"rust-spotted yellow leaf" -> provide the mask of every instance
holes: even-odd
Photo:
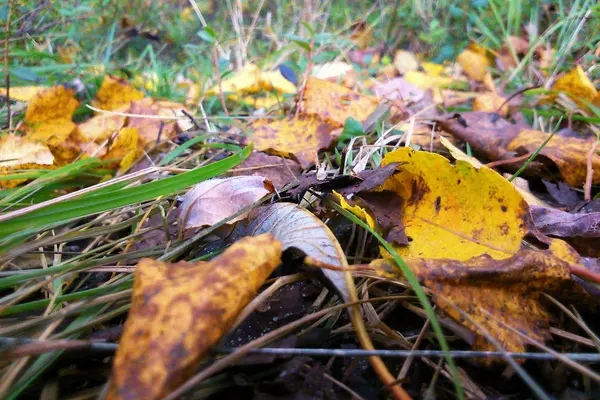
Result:
[[[318,117],[312,116],[303,116],[295,118],[288,118],[276,120],[259,120],[252,124],[253,137],[255,149],[283,157],[296,159],[300,164],[304,168],[314,165],[317,159],[317,155],[319,150],[327,148],[331,146],[334,138],[332,134],[335,128],[331,125],[321,121]]]
[[[351,117],[359,121],[365,121],[369,115],[375,111],[378,105],[378,99],[375,97],[361,94],[346,88],[340,85],[313,77],[309,77],[305,88],[302,112],[305,114],[318,116],[322,120],[333,126],[339,127],[343,127],[348,117]]]
[[[74,96],[74,91],[61,86],[56,86],[38,92],[30,101],[26,110],[25,119],[27,126],[26,130],[29,137],[39,140],[46,140],[53,135],[65,140],[71,135],[75,129],[75,125],[72,121],[72,115],[79,103]]]
[[[36,86],[14,87],[11,86],[9,95],[12,100],[27,102],[31,100],[35,96],[42,91],[46,89],[46,87]],[[6,88],[0,88],[0,96],[6,96],[7,92]]]
[[[137,399],[154,400],[163,398],[193,375],[198,363],[229,329],[237,316],[280,262],[282,244],[268,233],[258,236],[241,239],[212,261],[193,264],[184,262],[173,264],[147,259],[140,261],[136,269],[131,308],[114,362],[112,376],[107,399]]]
[[[143,93],[137,90],[134,86],[124,79],[108,75],[106,75],[103,80],[101,86],[96,94],[96,100],[93,102],[94,106],[103,110],[116,110],[130,105],[132,101],[140,100],[144,97]]]
[[[428,258],[450,258],[460,260],[465,260],[478,255],[487,254],[496,259],[509,257],[519,250],[522,239],[531,227],[526,203],[514,187],[500,175],[491,169],[484,167],[477,169],[467,162],[458,160],[454,166],[445,158],[439,155],[405,148],[401,148],[386,155],[382,162],[383,166],[393,162],[401,162],[397,172],[384,183],[382,189],[394,191],[404,199],[403,220],[410,245],[396,248],[401,255]]]
[[[558,79],[551,88],[554,91],[562,92],[568,95],[584,110],[588,110],[588,106],[585,102],[593,103],[598,96],[598,92],[579,64],[574,69],[569,72]]]
[[[457,58],[458,62],[467,76],[472,80],[479,81],[483,81],[486,73],[491,64],[489,59],[484,52],[468,48],[463,51]]]
[[[15,170],[36,169],[48,169],[53,168],[54,162],[54,156],[46,144],[31,139],[27,137],[18,136],[13,134],[7,134],[0,137],[0,177],[14,173]],[[25,181],[24,179],[14,180],[0,180],[0,187],[8,188],[12,188]]]
[[[478,95],[473,101],[473,111],[480,111],[492,113],[498,113],[501,117],[506,117],[508,113],[508,104],[505,98],[501,96],[496,93],[491,92]]]
[[[137,128],[122,128],[114,140],[109,150],[102,158],[105,160],[111,160],[115,162],[115,166],[118,166],[120,171],[124,171],[128,169],[142,153],[142,147],[139,142],[139,138]]]
[[[585,183],[587,174],[587,158],[594,141],[595,137],[589,140],[572,137],[565,137],[558,135],[554,135],[544,147],[540,154],[550,159],[557,167],[563,180],[570,185],[580,187]],[[532,130],[521,130],[517,136],[506,146],[509,151],[515,151],[519,149],[523,149],[530,153],[534,153],[548,138],[548,134],[540,131]],[[592,158],[592,167],[594,171],[600,171],[600,156],[596,151]],[[596,184],[600,183],[600,174],[596,173],[592,175],[592,182]]]
[[[473,347],[479,350],[497,350],[471,321],[463,316],[456,308],[460,309],[498,341],[506,351],[522,352],[526,350],[527,341],[514,333],[509,327],[515,328],[529,337],[542,342],[549,337],[548,326],[551,315],[544,304],[542,292],[558,296],[566,292],[586,296],[571,279],[568,261],[579,262],[579,257],[573,257],[564,242],[559,241],[547,251],[521,250],[511,257],[501,260],[495,260],[485,255],[475,257],[465,261],[450,259],[405,258],[406,262],[417,277],[434,295],[434,300],[441,309],[476,335]],[[390,265],[389,261],[377,260],[370,264],[379,276],[390,278],[399,277],[398,269]]]

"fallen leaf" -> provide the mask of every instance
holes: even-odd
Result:
[[[473,111],[478,111],[492,113],[496,113],[501,116],[505,118],[508,114],[509,108],[505,98],[495,93],[486,93],[477,96],[473,102]]]
[[[81,136],[83,142],[92,142],[100,143],[105,140],[106,140],[121,129],[125,124],[127,117],[115,114],[101,113],[78,125],[78,132]]]
[[[479,81],[483,81],[486,73],[491,64],[485,53],[485,49],[477,48],[479,49],[467,48],[457,56],[457,60],[468,77],[472,80]]]
[[[372,30],[368,23],[364,21],[360,21],[353,24],[351,27],[352,32],[350,38],[356,45],[360,49],[366,49],[372,40]]]
[[[231,74],[228,78],[222,80],[220,88],[218,84],[207,91],[207,95],[219,95],[221,91],[224,93],[255,93],[260,91],[259,78],[260,72],[259,68],[255,64],[249,63],[240,70]]]
[[[458,160],[454,166],[442,156],[426,152],[417,152],[408,148],[401,148],[387,154],[382,161],[383,166],[393,162],[400,162],[396,173],[389,178],[381,188],[395,192],[404,199],[403,214],[403,221],[410,245],[396,249],[403,256],[431,258],[451,258],[459,260],[465,260],[486,253],[496,260],[509,257],[518,251],[524,236],[529,232],[532,225],[528,212],[527,204],[512,185],[500,175],[487,167],[476,169],[467,162]]]
[[[418,102],[424,97],[424,90],[414,84],[409,82],[403,78],[399,77],[388,81],[379,83],[372,87],[371,89],[374,95],[391,101]]]
[[[32,169],[51,169],[54,165],[54,157],[48,146],[43,143],[33,140],[27,137],[19,136],[12,134],[0,135],[0,177],[13,173],[10,171]],[[26,181],[25,179],[11,180],[0,180],[0,186],[6,188],[13,188],[19,184]]]
[[[440,76],[418,71],[407,71],[403,78],[408,82],[424,90],[428,89],[437,88],[446,88],[451,86],[454,81],[451,77]]]
[[[284,250],[294,248],[322,263],[340,267],[348,266],[345,255],[338,241],[328,227],[314,215],[305,209],[295,204],[282,202],[263,207],[251,211],[248,218],[247,234],[254,236],[269,233],[282,243]],[[322,269],[323,273],[345,300],[349,299],[348,290],[345,283],[342,271]]]
[[[150,144],[155,143],[159,140],[164,141],[172,139],[177,134],[177,125],[175,121],[163,120],[155,118],[133,117],[129,117],[126,126],[129,127],[137,128],[140,139],[144,146]],[[128,112],[132,114],[147,116],[163,116],[167,117],[184,116],[183,111],[185,108],[182,104],[168,101],[157,101],[151,98],[145,98],[141,100],[132,102]]]
[[[496,61],[500,69],[505,70],[516,67],[518,62],[515,59],[509,46],[509,42],[517,56],[523,56],[528,52],[530,48],[529,44],[526,40],[516,36],[509,36],[506,43],[504,43],[498,52]]]
[[[347,87],[353,87],[357,79],[354,69],[351,65],[345,62],[329,62],[324,64],[314,66],[311,73],[313,77],[323,80],[326,80],[335,83],[341,83],[342,86]]]
[[[319,150],[328,148],[333,145],[334,138],[332,133],[335,127],[321,120],[316,116],[301,116],[296,118],[290,117],[284,119],[270,120],[257,120],[252,125],[253,137],[255,149],[288,158],[292,158],[298,161],[303,169],[315,164]]]
[[[556,80],[551,90],[565,93],[580,107],[584,110],[590,110],[586,102],[593,103],[598,97],[598,92],[579,64],[569,72]]]
[[[582,200],[581,199],[575,190],[571,189],[569,185],[563,182],[552,183],[546,180],[541,180],[550,195],[556,201],[561,205],[566,207],[571,210],[580,204]]]
[[[563,180],[570,185],[581,187],[585,182],[587,174],[587,157],[593,143],[596,139],[595,136],[588,140],[571,137],[566,137],[555,134],[545,146],[542,150],[538,159],[542,159],[546,157],[554,163],[558,169]],[[548,139],[548,134],[540,131],[532,130],[521,130],[516,137],[508,143],[507,148],[510,151],[516,151],[523,148],[526,152],[532,153],[539,149],[545,140]],[[592,168],[597,171],[600,170],[600,156],[596,152],[592,159]],[[594,174],[592,180],[594,184],[600,183],[600,174]]]
[[[10,99],[18,101],[28,102],[30,101],[43,90],[47,89],[46,87],[36,86],[16,87],[10,86]],[[0,88],[0,96],[6,96],[7,92],[6,88]]]
[[[140,142],[138,133],[136,128],[131,128],[122,128],[112,143],[107,153],[101,157],[104,160],[115,160],[113,166],[118,166],[120,171],[122,172],[128,169],[142,154],[142,147]]]
[[[96,95],[96,100],[91,103],[99,109],[112,111],[127,107],[134,101],[140,100],[144,97],[143,93],[137,90],[134,86],[124,79],[108,75],[106,75]]]
[[[25,120],[27,125],[24,129],[29,137],[33,139],[44,141],[52,136],[56,136],[63,140],[67,140],[74,132],[77,126],[72,122],[72,116],[79,103],[74,96],[74,91],[61,86],[55,86],[39,92],[30,100],[25,115]]]
[[[442,76],[446,69],[444,65],[430,62],[424,62],[420,64],[426,74],[433,76]]]
[[[262,89],[266,91],[274,91],[281,94],[292,94],[296,93],[297,89],[295,85],[284,77],[281,73],[279,69],[271,71],[261,72],[259,76],[259,84]]]
[[[179,223],[184,225],[184,229],[190,229],[210,226],[236,213],[272,192],[272,188],[263,176],[240,176],[236,177],[210,179],[196,185],[186,193],[179,209]],[[231,223],[244,219],[246,215],[241,215],[229,221]]]
[[[414,54],[408,51],[401,49],[395,52],[393,63],[394,66],[399,73],[404,75],[409,71],[416,71],[419,67],[419,63]]]
[[[281,243],[268,234],[240,239],[211,262],[188,263],[182,262],[171,264],[144,258],[136,267],[132,304],[119,347],[113,362],[113,370],[107,397],[111,400],[137,398],[150,400],[163,398],[193,375],[198,363],[229,329],[237,316],[280,262],[282,247]]]
[[[230,170],[231,176],[260,176],[264,177],[272,183],[275,188],[279,190],[288,184],[296,181],[296,177],[301,175],[302,169],[298,163],[292,160],[287,160],[280,157],[266,154],[255,150],[251,155],[235,168]]]
[[[378,103],[378,99],[372,96],[363,95],[346,88],[340,85],[309,76],[305,89],[302,111],[305,115],[317,116],[323,121],[335,127],[343,127],[348,117],[351,117],[361,122],[367,119],[370,114],[376,110]]]
[[[557,257],[562,251],[558,243],[552,244],[551,249],[544,251],[522,250],[511,257],[500,260],[495,260],[487,255],[482,255],[463,261],[452,259],[434,259],[407,257],[405,261],[417,277],[433,294],[436,304],[455,320],[477,334],[473,347],[479,350],[493,351],[498,349],[488,341],[475,324],[458,312],[455,307],[460,309],[481,326],[509,352],[525,352],[528,342],[506,327],[507,325],[540,342],[549,338],[548,325],[552,315],[545,306],[543,292],[557,296],[574,293],[582,293],[571,279],[569,268],[569,263]],[[370,264],[378,275],[388,278],[399,277],[399,271],[396,267],[390,266],[389,261],[377,260]]]

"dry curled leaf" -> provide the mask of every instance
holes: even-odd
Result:
[[[185,194],[179,213],[179,220],[186,230],[212,225],[236,213],[272,192],[272,185],[261,176],[239,176],[237,177],[210,179],[197,184]],[[241,215],[229,221],[231,223],[243,219],[246,215]]]
[[[343,127],[348,117],[351,117],[361,122],[367,119],[370,114],[375,111],[378,105],[378,99],[372,96],[363,95],[346,88],[340,85],[313,77],[309,77],[305,89],[302,107],[303,114],[316,116],[323,121],[335,127]]]
[[[345,255],[338,241],[328,227],[314,215],[305,209],[293,203],[276,203],[251,211],[249,216],[247,235],[259,235],[265,233],[270,233],[283,244],[283,249],[295,248],[301,251],[306,255],[322,263],[340,267],[348,265]],[[345,300],[349,299],[348,290],[345,283],[342,271],[323,269],[323,273],[329,280]]]
[[[255,293],[280,262],[282,247],[281,243],[268,234],[241,239],[221,255],[210,262],[189,263],[183,262],[172,264],[149,259],[141,260],[136,268],[132,304],[119,347],[114,359],[112,376],[107,398],[111,400],[142,399],[150,400],[163,398],[189,378],[202,358],[230,327],[239,313],[253,297]]]
[[[297,160],[304,169],[316,163],[318,150],[329,148],[333,143],[334,138],[333,133],[335,127],[323,121],[315,116],[301,116],[296,118],[290,117],[284,119],[270,120],[257,120],[252,125],[254,145],[256,149],[276,155]]]
[[[581,187],[585,183],[587,174],[587,162],[588,154],[595,140],[597,140],[595,136],[587,140],[574,137],[567,137],[555,134],[545,146],[538,157],[538,161],[542,161],[546,158],[550,160],[558,169],[563,180],[570,185]],[[548,138],[548,134],[540,131],[532,130],[522,130],[506,145],[509,151],[525,150],[525,152],[532,153],[538,150],[544,142]],[[592,160],[592,168],[596,171],[600,171],[600,155],[594,153]],[[600,174],[593,174],[592,179],[594,184],[600,183]]]

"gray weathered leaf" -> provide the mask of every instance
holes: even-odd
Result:
[[[339,243],[329,228],[315,216],[307,210],[293,203],[276,203],[252,211],[249,216],[249,223],[248,234],[252,236],[270,232],[274,237],[282,242],[284,249],[295,248],[320,262],[340,267],[348,265],[345,255]],[[339,292],[346,301],[349,297],[348,292],[344,279],[344,272],[327,269],[322,269],[323,273]]]

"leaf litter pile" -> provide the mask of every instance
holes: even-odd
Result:
[[[512,37],[497,50],[471,44],[453,63],[433,64],[406,50],[397,50],[388,64],[365,57],[372,50],[359,47],[334,63],[311,64],[297,75],[287,67],[268,68],[249,63],[217,80],[202,92],[196,82],[189,82],[186,105],[149,96],[122,77],[105,75],[93,101],[85,103],[70,86],[4,88],[2,94],[25,112],[0,138],[0,276],[1,398],[17,398],[59,388],[68,398],[148,399],[177,398],[391,398],[598,398],[600,391],[600,339],[596,336],[600,277],[600,156],[597,149],[600,95],[581,64],[556,75],[552,48],[533,47],[522,38]],[[538,56],[527,65],[539,78],[533,90],[504,93],[505,80],[528,52]],[[537,107],[568,110],[568,118],[542,118],[530,112]],[[218,119],[206,116],[200,105],[211,98],[225,107]],[[311,40],[299,44],[311,56],[320,51]],[[238,116],[227,109],[242,103],[249,112]],[[82,107],[94,113],[82,120],[73,114]]]

